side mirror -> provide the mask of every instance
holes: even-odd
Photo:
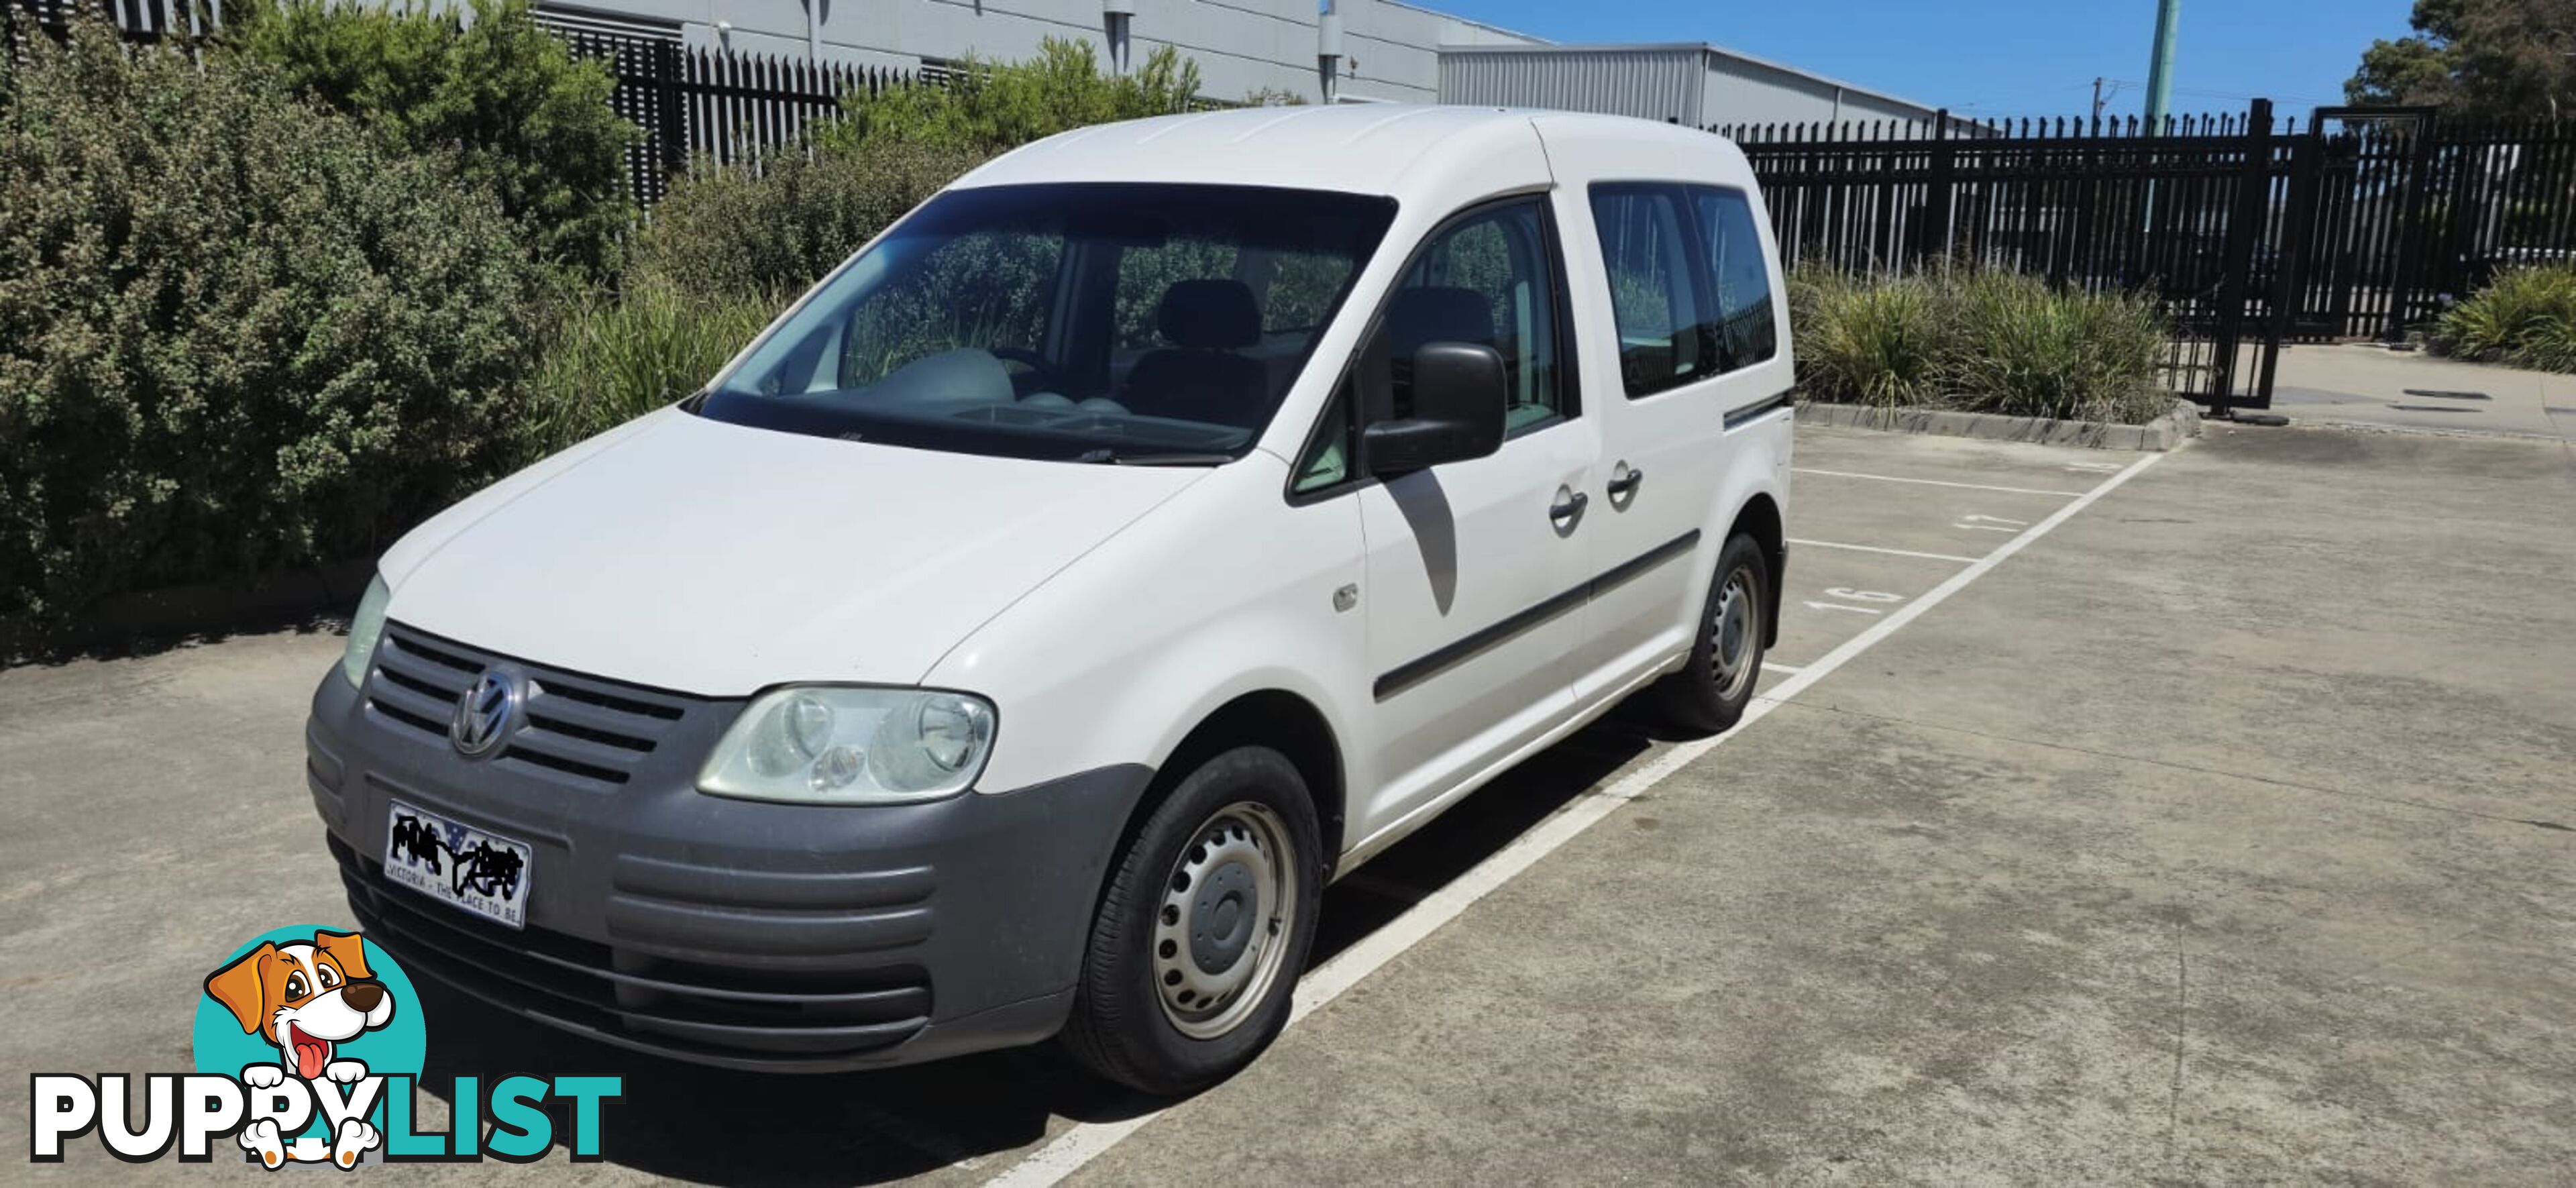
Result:
[[[1439,464],[1485,457],[1498,451],[1504,439],[1508,383],[1501,354],[1489,345],[1439,341],[1421,346],[1412,358],[1412,417],[1368,424],[1362,435],[1362,454],[1370,474],[1383,478],[1416,472]]]

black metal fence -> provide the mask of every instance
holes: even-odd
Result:
[[[736,165],[754,162],[761,154],[804,145],[817,124],[834,116],[845,94],[877,94],[886,88],[944,81],[942,73],[740,54],[681,45],[677,35],[633,27],[616,29],[540,11],[539,19],[566,42],[576,56],[601,60],[617,78],[611,106],[643,133],[628,155],[630,193],[647,208],[666,193],[670,177],[699,157]]]
[[[2576,127],[2457,128],[2420,109],[2320,109],[2309,122],[2277,122],[2267,101],[2238,116],[2186,117],[2151,126],[2139,120],[2029,120],[1957,127],[1946,115],[1932,124],[1782,125],[1718,128],[1741,144],[1760,179],[1785,256],[1861,271],[1904,270],[1935,260],[1990,263],[2092,290],[2126,289],[2157,295],[2177,331],[2167,365],[2175,389],[2216,409],[2268,406],[2278,348],[2284,340],[2396,335],[2431,318],[2504,264],[2568,258],[2576,244]]]
[[[23,60],[25,38],[40,30],[60,35],[77,12],[89,12],[108,19],[126,40],[141,42],[157,41],[167,37],[190,39],[204,35],[221,24],[221,0],[0,0],[0,52],[13,60]]]

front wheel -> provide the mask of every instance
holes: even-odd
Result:
[[[1180,1095],[1212,1085],[1250,1062],[1286,1024],[1294,983],[1306,961],[1320,904],[1323,863],[1316,813],[1308,789],[1293,764],[1274,749],[1246,746],[1219,754],[1191,772],[1153,812],[1119,858],[1095,918],[1064,1046],[1077,1060],[1106,1078],[1155,1094]]]
[[[1751,702],[1764,655],[1770,581],[1768,561],[1760,544],[1748,535],[1731,536],[1722,551],[1690,657],[1681,671],[1665,676],[1653,690],[1661,714],[1683,729],[1705,734],[1720,732],[1736,725]]]

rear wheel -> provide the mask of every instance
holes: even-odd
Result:
[[[1765,650],[1764,640],[1769,618],[1769,566],[1761,546],[1752,537],[1740,534],[1730,538],[1721,553],[1690,657],[1681,671],[1667,675],[1653,688],[1657,710],[1679,727],[1699,733],[1717,733],[1736,725],[1751,702]]]
[[[1077,1060],[1111,1080],[1160,1095],[1193,1093],[1244,1067],[1285,1025],[1293,987],[1311,946],[1320,901],[1322,858],[1315,809],[1303,780],[1290,760],[1269,748],[1245,747],[1219,754],[1185,777],[1147,819],[1118,860],[1096,916],[1064,1045]]]

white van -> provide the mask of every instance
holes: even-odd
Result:
[[[1055,1037],[1101,1074],[1157,1093],[1194,1090],[1245,1064],[1283,1025],[1327,883],[1634,692],[1693,730],[1723,730],[1745,709],[1777,620],[1791,446],[1787,307],[1761,201],[1741,153],[1714,135],[1622,118],[1465,108],[1361,106],[1227,111],[1086,128],[1016,150],[957,181],[820,282],[698,395],[552,457],[438,515],[388,551],[309,720],[309,783],[364,931],[407,965],[512,1011],[610,1043],[736,1069],[831,1070],[917,1061]]]

